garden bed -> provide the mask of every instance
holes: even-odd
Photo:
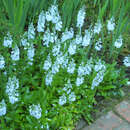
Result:
[[[2,0],[0,4],[2,8],[0,10],[3,14],[0,17],[4,16],[0,22],[0,23],[4,24],[4,28],[1,28],[0,45],[0,107],[0,129],[11,129],[13,130],[18,129],[23,130],[27,129],[64,130],[71,130],[75,128],[75,123],[82,117],[90,124],[97,116],[95,110],[102,110],[101,104],[105,107],[107,106],[104,99],[112,99],[115,95],[119,97],[123,95],[122,87],[130,80],[126,76],[127,68],[130,66],[129,55],[122,56],[122,52],[123,48],[127,48],[127,43],[124,39],[124,32],[127,27],[128,18],[127,15],[127,2],[114,0],[112,1],[107,0],[105,1],[98,0],[92,1],[86,5],[89,0],[70,0],[72,1],[65,0],[60,2],[57,0],[54,1],[50,0],[35,1],[31,0],[22,0],[18,1],[12,0]],[[5,19],[5,24],[2,20]],[[90,15],[95,14],[93,17]]]

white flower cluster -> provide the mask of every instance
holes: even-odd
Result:
[[[95,33],[99,34],[101,30],[102,26],[100,20],[98,20],[94,27],[94,33]]]
[[[48,72],[45,79],[45,82],[47,86],[51,85],[51,84],[53,80],[53,76],[55,76],[51,73],[53,72]]]
[[[28,31],[28,40],[36,38],[35,37],[35,29],[33,24],[32,22],[29,26]]]
[[[25,32],[21,40],[21,45],[24,46],[24,50],[25,48],[26,50],[29,45],[29,43],[25,37],[27,36],[27,32]]]
[[[93,80],[92,85],[92,89],[93,89],[97,86],[103,81],[104,74],[105,73],[101,71],[99,72],[98,72],[96,76]]]
[[[83,39],[82,41],[82,35],[81,34],[77,34],[76,37],[75,42],[77,45],[82,43]]]
[[[29,60],[28,64],[32,65],[34,54],[35,56],[35,50],[33,45],[31,44],[28,48],[27,55]]]
[[[8,80],[6,87],[6,92],[9,97],[9,100],[11,104],[13,104],[19,100],[19,96],[18,98],[19,94],[17,89],[19,88],[19,80],[15,77],[17,76],[12,76],[14,77],[10,77]]]
[[[12,49],[11,56],[12,60],[14,61],[18,61],[20,58],[20,51],[17,45],[14,45],[16,46]]]
[[[76,96],[74,92],[71,92],[69,95],[69,102],[72,102],[76,100]]]
[[[49,27],[45,32],[43,38],[43,45],[47,46],[48,48],[49,46],[50,41],[52,43],[57,42],[57,38],[56,31],[54,29],[52,33],[51,34]]]
[[[39,32],[44,32],[45,25],[45,21],[46,17],[44,11],[42,11],[39,16],[37,28],[38,33]]]
[[[78,76],[82,76],[89,75],[91,73],[92,69],[92,64],[88,63],[91,61],[88,61],[88,62],[85,66],[83,62],[81,63],[78,69]]]
[[[78,70],[78,76],[76,80],[76,86],[80,86],[82,83],[83,85],[84,79],[83,75],[84,76],[89,75],[91,73],[93,65],[92,64],[92,59],[88,60],[88,62],[85,66],[83,62],[79,65]]]
[[[79,76],[78,78],[77,76],[76,82],[76,86],[81,86],[79,85],[83,84],[84,80],[84,77]]]
[[[3,56],[1,54],[0,57],[0,69],[3,69],[5,66],[5,61]]]
[[[67,68],[67,72],[71,74],[73,74],[75,70],[76,65],[74,61],[74,59],[72,59],[69,64]]]
[[[47,57],[47,58],[44,63],[43,69],[47,71],[51,68],[52,64],[51,59],[49,54]]]
[[[68,83],[64,85],[66,86],[62,89],[67,93],[68,96],[68,100],[70,103],[75,101],[76,99],[76,97],[75,92],[72,92],[72,85],[70,81],[70,79],[66,82]],[[66,98],[65,92],[63,95],[59,97],[59,104],[62,105],[66,104],[67,100],[67,96]]]
[[[34,40],[35,36],[35,29],[33,25],[33,23],[32,23],[29,25],[28,32],[25,32],[22,39],[21,40],[21,45],[24,46],[24,49],[27,50],[27,54],[30,66],[31,64],[32,66],[32,63],[34,55],[34,51],[35,51],[32,42],[31,44],[27,41],[31,39],[32,40]],[[4,37],[4,40],[3,45],[6,47],[12,48],[11,54],[11,58],[13,61],[17,61],[20,60],[20,50],[18,46],[16,44],[13,49],[12,46],[13,40],[11,34],[10,36],[10,32],[9,34],[8,32],[6,37]],[[4,61],[3,62],[1,58],[1,63],[3,63],[3,66],[5,64]],[[27,38],[23,38],[27,36],[29,38],[25,39]]]
[[[65,94],[63,94],[63,95],[59,97],[59,103],[60,105],[64,105],[67,101],[67,98]]]
[[[69,32],[68,29],[64,30],[66,31],[62,33],[62,35],[61,42],[65,42],[67,40],[72,39],[74,35],[74,31],[73,28],[70,28]]]
[[[86,14],[85,11],[85,7],[84,6],[79,10],[77,18],[77,27],[81,28],[82,27],[84,23],[85,15]]]
[[[70,93],[72,88],[72,83],[71,85],[70,78],[67,82],[68,83],[64,85],[66,86],[62,89],[65,91],[66,91],[67,95],[68,94]]]
[[[70,47],[69,45],[68,51],[70,55],[74,55],[76,52],[76,47],[77,47],[74,40],[70,42]]]
[[[52,49],[53,56],[58,56],[58,55],[60,52],[61,45],[58,43],[57,44],[53,46],[53,51]]]
[[[3,45],[6,47],[12,48],[10,47],[12,47],[13,39],[12,41],[12,37],[9,32],[8,34],[7,32],[7,36],[5,38],[4,36],[4,41]]]
[[[6,104],[4,98],[0,103],[0,116],[2,116],[6,114]]]
[[[102,49],[102,43],[100,38],[99,41],[96,42],[95,47],[96,50],[99,51]]]
[[[52,65],[52,61],[49,53],[47,57],[47,58],[44,62],[43,68],[45,71],[46,76],[45,81],[45,82],[47,86],[51,85],[51,84],[53,80],[53,76],[57,73],[59,72],[60,67],[63,68],[67,68],[68,67],[68,60],[67,56],[68,58],[67,54],[62,55],[64,54],[63,53],[59,51],[60,52],[56,54],[55,50],[54,52],[55,47],[55,45],[53,49],[52,48],[53,55],[56,55],[56,59],[54,63]],[[70,68],[71,69],[75,69],[70,67],[72,67],[73,66],[69,66]],[[70,70],[72,71],[74,70]]]
[[[67,53],[63,55],[62,56],[62,52],[57,58],[56,61],[59,65],[60,64],[63,69],[66,68],[67,68],[69,60],[69,57]]]
[[[52,65],[52,72],[51,70],[52,74],[55,74],[59,72],[60,65],[56,62]]]
[[[118,36],[120,37],[115,41],[114,45],[116,48],[120,48],[122,46],[123,42],[122,36]]]
[[[102,64],[100,59],[95,66],[94,68],[97,73],[96,77],[93,79],[92,83],[92,87],[91,88],[93,89],[100,84],[103,80],[106,69],[106,68],[105,64]]]
[[[109,20],[108,21],[107,27],[108,31],[113,31],[115,27],[115,25],[114,20],[115,22],[114,17],[113,17]]]
[[[91,37],[92,37],[90,32],[87,30],[85,30],[85,34],[83,38],[82,45],[85,47],[89,45],[90,45]]]
[[[40,106],[40,104],[36,105],[32,104],[34,105],[29,106],[29,111],[31,116],[35,117],[36,119],[40,119],[42,115],[42,110]]]
[[[51,21],[54,25],[55,23],[55,28],[57,31],[61,31],[62,25],[61,17],[60,16],[58,10],[58,6],[56,5],[52,5],[48,10],[46,13],[46,20],[49,21]]]
[[[94,67],[94,69],[97,73],[98,72],[101,70],[105,71],[106,69],[105,63],[103,63],[99,58],[99,60]]]
[[[130,55],[128,56],[126,56],[123,61],[125,66],[128,67],[130,67]]]

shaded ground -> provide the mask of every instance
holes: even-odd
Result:
[[[130,101],[130,86],[127,86],[123,88],[124,94],[124,96],[120,97],[114,97],[110,99],[101,100],[94,108],[95,110],[96,108],[96,112],[95,112],[92,114],[94,121],[98,119],[109,112],[110,111],[114,109],[116,105],[120,103],[121,102],[127,100],[125,101]],[[76,128],[75,130],[80,130],[85,127],[86,129],[88,125],[85,120],[82,119],[77,123]],[[122,123],[124,123],[123,121]],[[85,130],[84,128],[83,130]]]
[[[113,110],[112,110],[105,114],[95,121],[92,125],[88,126],[86,126],[81,130],[130,130],[129,127],[130,129],[130,101],[126,99],[119,104],[114,107]]]

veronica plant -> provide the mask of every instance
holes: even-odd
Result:
[[[116,60],[111,63],[106,59],[107,56],[114,55],[116,52],[109,53],[105,50],[111,50],[111,46],[107,42],[112,43],[113,39],[110,39],[111,35],[116,35],[115,31],[118,26],[118,22],[114,20],[114,17],[110,18],[103,22],[104,11],[108,5],[108,1],[106,1],[104,6],[99,12],[99,16],[96,21],[88,28],[84,28],[84,23],[87,13],[85,5],[82,5],[77,13],[75,28],[69,24],[65,25],[60,14],[60,8],[55,0],[47,9],[41,11],[37,19],[32,20],[28,26],[28,28],[20,38],[20,44],[16,44],[13,36],[8,32],[6,36],[4,37],[1,45],[0,60],[0,70],[1,72],[0,83],[3,83],[0,87],[1,92],[0,99],[0,117],[1,129],[10,129],[8,128],[17,129],[19,128],[24,129],[65,129],[73,129],[76,121],[82,116],[90,123],[92,121],[91,114],[93,110],[93,104],[97,103],[96,96],[109,97],[120,94],[121,88],[127,82],[124,71],[125,66],[123,66],[119,69],[116,68]],[[120,37],[114,41],[113,50],[118,51],[123,44],[123,37]],[[127,56],[124,60],[124,65],[129,66],[129,59]],[[37,20],[37,24],[35,24],[36,20]],[[102,34],[108,34],[106,36]]]

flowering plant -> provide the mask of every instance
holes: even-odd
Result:
[[[47,11],[43,10],[39,15],[37,24],[33,24],[33,21],[29,24],[28,29],[21,37],[18,43],[14,40],[12,35],[8,32],[6,36],[4,37],[1,50],[3,51],[0,55],[0,68],[1,74],[0,83],[2,83],[0,89],[2,93],[0,97],[1,100],[0,105],[1,129],[7,128],[36,129],[73,129],[75,121],[83,115],[86,120],[90,123],[92,119],[90,115],[93,109],[93,104],[96,103],[96,96],[110,97],[115,94],[118,94],[120,89],[126,82],[124,71],[124,66],[119,69],[116,68],[116,64],[115,60],[111,65],[103,55],[105,54],[107,49],[113,50],[112,51],[111,55],[117,55],[118,50],[123,46],[123,40],[121,35],[114,39],[110,47],[107,42],[108,39],[101,34],[103,33],[111,36],[114,32],[116,28],[116,23],[113,15],[105,24],[100,18],[94,25],[93,25],[86,29],[84,25],[86,10],[85,6],[81,7],[77,15],[77,20],[76,29],[72,27],[63,29],[63,24],[57,4],[54,2],[48,9]],[[124,60],[125,65],[129,67],[129,61],[127,57]],[[107,57],[110,54],[106,54]]]

